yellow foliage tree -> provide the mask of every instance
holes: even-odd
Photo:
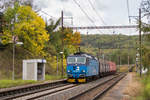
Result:
[[[49,35],[48,35],[46,30],[45,29],[45,23],[42,18],[35,13],[32,9],[31,7],[27,6],[20,6],[17,11],[16,14],[17,20],[14,24],[14,29],[11,31],[13,34],[10,35],[14,35],[18,37],[20,41],[24,43],[24,48],[25,48],[31,52],[35,55],[40,55],[45,56],[45,53],[42,51],[45,45],[45,41],[46,43],[49,39]],[[7,36],[11,34],[6,33],[8,31],[10,32],[8,29],[3,32],[7,34],[3,34],[8,38],[10,38]],[[3,39],[4,42],[6,39]],[[10,39],[7,39],[8,40]]]
[[[72,41],[76,48],[80,45],[81,39],[81,37],[80,32],[75,32],[73,35],[73,40]]]
[[[72,33],[74,32],[70,29],[66,28],[67,29],[64,29],[63,37],[64,41],[64,53],[66,58],[70,53],[72,53],[76,52],[80,44],[81,40],[80,32],[76,32]]]
[[[66,45],[72,45],[76,47],[80,44],[81,40],[81,37],[80,32],[74,32],[74,34],[72,30],[67,28],[67,29],[64,30],[64,41]]]

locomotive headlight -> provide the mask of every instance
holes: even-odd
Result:
[[[70,70],[67,71],[70,72]]]
[[[82,72],[85,72],[85,70],[82,70]]]

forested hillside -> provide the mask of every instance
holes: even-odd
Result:
[[[97,35],[83,35],[81,36],[82,40],[82,41],[81,45],[83,46],[90,45],[95,48],[101,48],[106,49],[117,48],[121,47],[119,48],[126,48],[128,47],[128,43],[130,48],[132,47],[132,48],[136,46],[136,40],[138,43],[138,39],[139,37],[135,35],[135,36],[119,35],[101,35],[95,34]]]
[[[139,37],[135,35],[135,36],[119,35],[101,35],[95,34],[97,35],[81,35],[82,40],[81,43],[81,51],[83,51],[91,53],[95,55],[100,55],[101,58],[105,57],[105,59],[114,61],[115,62],[118,64],[119,64],[119,55],[120,57],[120,64],[128,64],[128,54],[130,58],[130,64],[134,64],[135,62],[136,49],[138,45],[137,46],[138,40]]]

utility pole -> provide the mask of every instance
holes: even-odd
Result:
[[[64,46],[64,32],[63,19],[63,11],[61,11],[61,18],[62,22],[61,20],[62,30],[62,57],[61,62],[62,68],[62,72],[61,76],[63,77],[64,72],[63,65],[63,58]]]
[[[129,48],[128,50],[128,69],[130,69],[129,63],[130,64],[129,62],[130,60],[129,52]]]
[[[120,54],[120,33],[118,36],[118,40],[119,44],[118,42],[119,53],[118,55],[119,55],[118,59],[119,69],[119,73],[120,71],[120,67],[121,61],[120,57],[121,59]]]
[[[129,48],[130,48],[129,42],[130,38],[128,38],[128,71],[130,68],[129,64],[130,66],[130,57],[129,52],[130,52]],[[129,16],[129,24],[131,24],[131,20]],[[127,1],[128,3],[128,0]],[[129,35],[129,37],[130,37],[130,36]]]
[[[128,71],[130,68],[130,55],[129,54],[130,50],[129,47],[130,49],[129,40],[131,38],[128,38]],[[130,24],[130,20],[129,18],[129,22]],[[129,35],[129,37],[130,37],[130,36]]]
[[[139,9],[139,47],[140,59],[140,77],[142,74],[142,45],[141,32],[141,9]]]
[[[15,67],[14,69],[15,61],[15,36],[13,36],[13,62],[12,66],[13,64],[12,75],[12,80],[16,79],[15,78]]]
[[[120,55],[119,53],[118,62],[119,66],[118,70],[120,73]]]
[[[98,58],[99,60],[101,55],[101,50],[99,46]]]
[[[4,23],[3,14],[4,13],[0,12],[0,33],[3,33],[3,27]]]
[[[58,75],[58,66],[59,68],[58,63],[58,53],[57,56],[57,77]]]

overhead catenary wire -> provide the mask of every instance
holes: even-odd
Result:
[[[93,5],[91,1],[92,0],[88,0],[89,3],[93,10],[102,22],[104,25],[108,25],[106,23],[101,16],[97,11],[95,7]],[[111,32],[110,30],[109,32]]]
[[[92,23],[96,26],[94,22],[85,11],[76,0],[73,0],[74,2],[81,10],[86,16],[88,19],[88,20],[92,21],[90,22]],[[98,30],[100,33],[104,33],[102,31]]]
[[[57,18],[55,17],[50,15],[44,11],[41,10],[42,13],[52,18]]]
[[[97,11],[95,7],[93,5],[91,1],[92,0],[88,0],[89,3],[96,14],[102,22],[104,25],[108,25],[106,23],[101,16]]]

